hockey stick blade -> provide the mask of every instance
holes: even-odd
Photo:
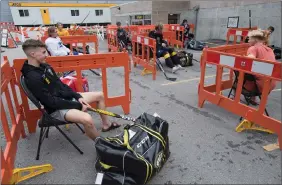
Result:
[[[166,79],[171,81],[175,81],[178,79],[176,78],[172,78],[167,76],[166,73],[163,68],[161,63],[160,63],[159,59],[156,59],[156,62],[158,66],[163,73]]]

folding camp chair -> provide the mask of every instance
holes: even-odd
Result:
[[[39,160],[39,158],[41,146],[46,136],[46,138],[48,138],[49,128],[53,126],[57,129],[58,129],[61,134],[77,149],[80,154],[84,154],[83,153],[73,142],[61,129],[59,126],[62,125],[72,124],[68,122],[64,122],[54,118],[49,115],[40,103],[30,91],[27,86],[26,83],[25,79],[23,75],[21,75],[20,80],[20,84],[26,95],[41,112],[42,113],[42,117],[40,119],[38,123],[38,125],[40,128],[40,133],[38,147],[37,151],[36,160]],[[85,133],[83,129],[76,123],[73,123],[83,132],[81,133]]]
[[[243,95],[246,101],[247,105],[251,104],[251,98],[254,97],[258,96],[261,101],[261,92],[260,92],[256,83],[256,79],[254,75],[249,74],[245,73],[244,76],[242,91],[242,95]],[[235,78],[234,82],[233,83],[232,87],[228,95],[228,97],[229,99],[231,95],[235,96],[236,89],[238,84],[239,72],[239,71],[234,70]],[[254,82],[255,86],[255,90],[254,91],[250,91],[245,88],[244,86],[246,82],[246,81],[250,81]],[[265,109],[265,112],[268,117],[269,115],[267,109]],[[232,92],[234,89],[234,94],[232,94]],[[240,121],[242,118],[241,116]]]

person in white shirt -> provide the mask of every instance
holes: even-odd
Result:
[[[49,38],[46,39],[45,43],[49,52],[51,56],[63,56],[72,55],[72,53],[70,49],[66,47],[58,36],[57,29],[56,27],[52,26],[48,28],[48,32]]]

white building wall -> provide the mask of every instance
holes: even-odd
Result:
[[[10,7],[11,9],[11,11],[15,26],[16,25],[34,25],[43,24],[42,22],[42,18],[40,10],[40,8],[34,7]],[[29,16],[25,17],[20,17],[19,12],[19,10],[29,10]]]
[[[100,23],[111,22],[111,17],[110,8],[96,7],[98,8],[83,8],[67,7],[63,8],[54,7],[50,8],[49,7],[50,17],[52,23],[61,22],[65,24],[81,23],[86,16],[88,15],[88,16],[85,20],[84,23]],[[79,10],[79,16],[71,16],[71,10]],[[96,16],[95,10],[103,10],[103,15],[101,16]]]
[[[49,13],[51,22],[51,24],[54,24],[58,22],[61,22],[65,24],[81,23],[83,20],[87,15],[89,13],[88,17],[85,19],[84,23],[104,23],[111,22],[111,15],[110,8],[98,7],[92,8],[87,8],[81,7],[77,8],[73,7],[43,7],[47,9],[49,9]],[[41,7],[11,7],[12,17],[13,15],[14,23],[17,25],[39,25],[43,24],[41,13],[40,11]],[[20,17],[19,12],[20,9],[25,9],[29,10],[29,16],[27,17]],[[79,10],[79,16],[71,16],[71,10]],[[96,16],[95,10],[103,10],[103,15],[101,16]]]

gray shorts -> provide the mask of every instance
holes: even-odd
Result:
[[[61,109],[63,110],[58,110],[50,114],[50,116],[61,121],[67,122],[67,120],[65,118],[66,113],[71,109]]]
[[[65,118],[66,113],[71,109],[60,109],[62,110],[58,110],[50,114],[50,116],[61,121],[67,122],[67,120]],[[78,101],[76,99],[72,99],[72,101]]]

